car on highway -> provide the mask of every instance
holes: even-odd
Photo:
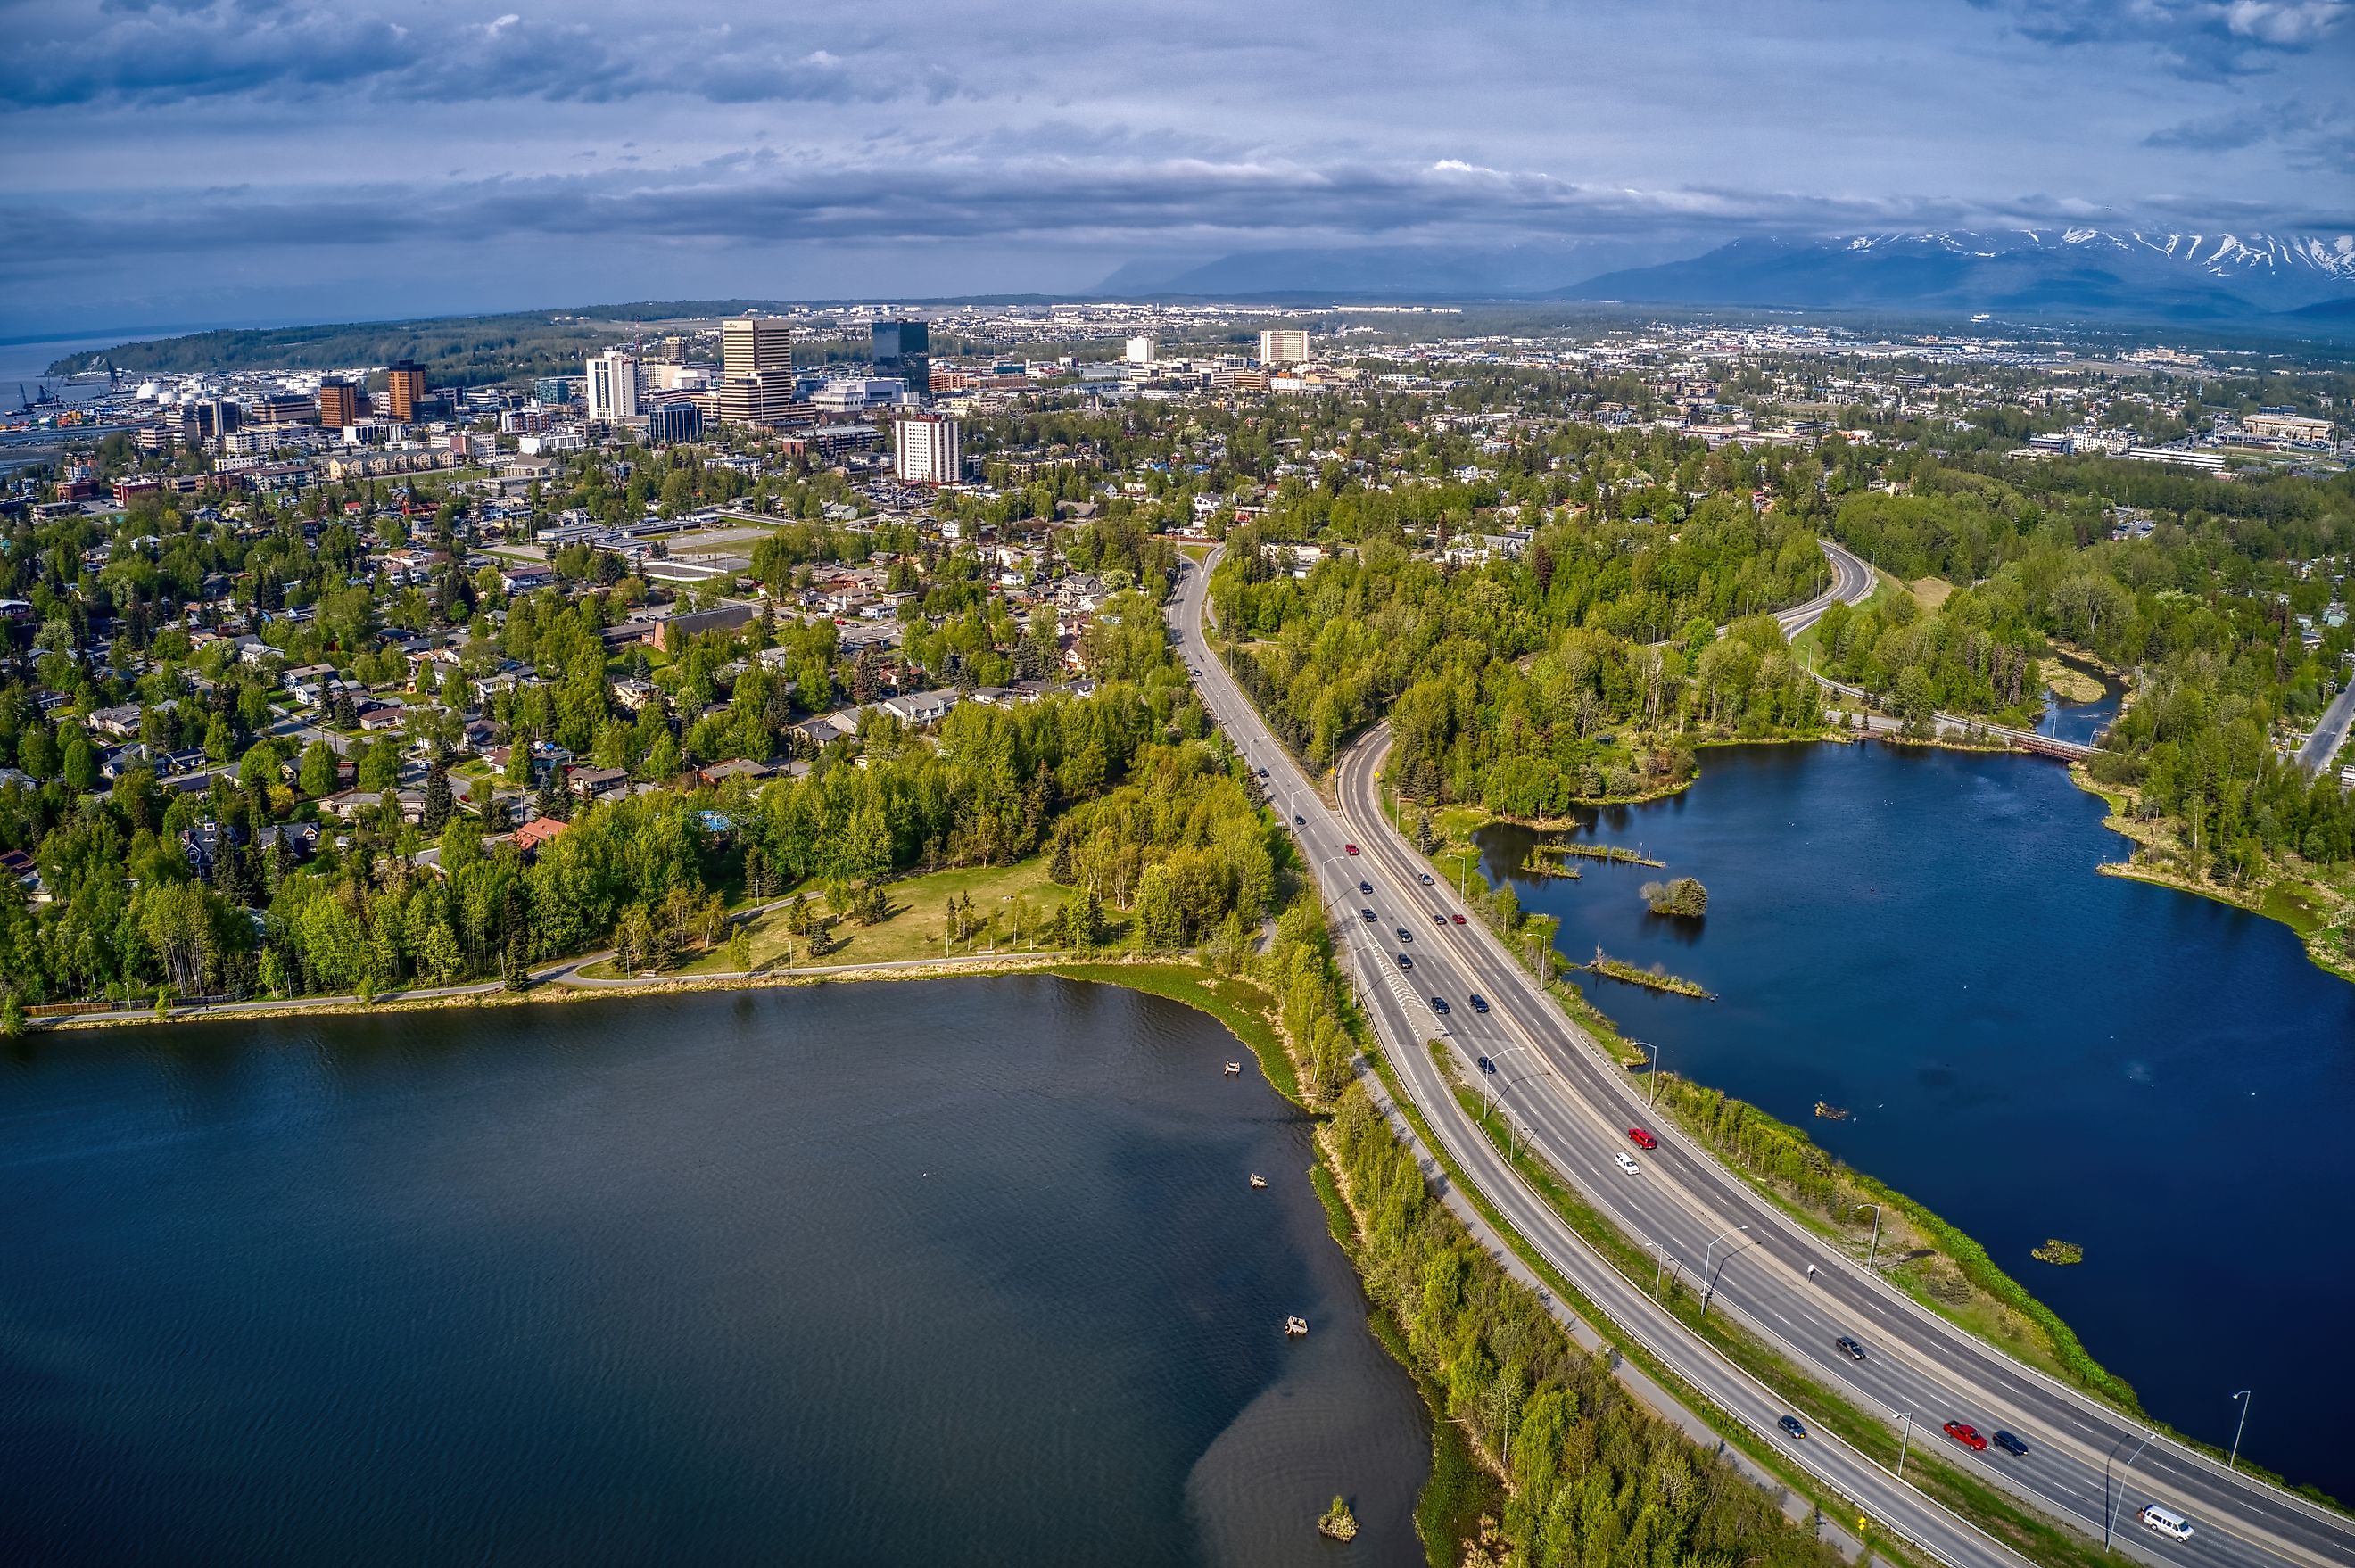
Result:
[[[1370,895],[1373,891],[1369,881],[1361,880],[1359,885],[1359,889],[1361,894]]]
[[[1466,923],[1466,917],[1463,914],[1458,912],[1452,915],[1453,924],[1463,925]]]
[[[1257,776],[1263,779],[1266,779],[1270,776],[1268,769],[1263,766],[1256,769]]]
[[[1489,1011],[1489,1003],[1480,995],[1476,993],[1470,995],[1467,999],[1476,1011],[1484,1014]]]
[[[1952,1420],[1944,1423],[1944,1432],[1954,1441],[1976,1452],[1984,1452],[1988,1446],[1987,1441],[1972,1424]]]
[[[1478,1067],[1483,1073],[1493,1074],[1497,1071],[1490,1058],[1484,1055],[1478,1058]]]
[[[1861,1361],[1866,1359],[1866,1352],[1859,1343],[1851,1337],[1842,1336],[1836,1339],[1836,1346],[1853,1360]]]
[[[2190,1539],[2195,1531],[2190,1521],[2172,1510],[2154,1502],[2147,1505],[2141,1509],[2138,1518],[2147,1528],[2179,1541]]]
[[[1432,1008],[1436,1014],[1446,1015],[1451,1011],[1450,1004],[1442,997],[1434,996],[1430,998]]]
[[[1397,937],[1402,944],[1413,942],[1412,932],[1402,926],[1395,929]]]
[[[1648,1150],[1656,1147],[1657,1140],[1654,1135],[1640,1127],[1629,1127],[1626,1135],[1630,1140],[1638,1147]]]
[[[1352,843],[1345,843],[1345,852],[1351,857],[1359,856],[1360,852],[1359,847]]]
[[[1433,879],[1429,873],[1421,873],[1419,879],[1422,884],[1427,886],[1434,885]],[[1354,848],[1350,852],[1355,853]]]
[[[1444,928],[1448,923],[1446,916],[1443,913],[1434,913],[1433,917],[1434,923]]]
[[[1305,816],[1296,813],[1293,817],[1294,823],[1297,826],[1305,826]]]
[[[1407,954],[1400,953],[1394,955],[1397,965],[1403,970],[1411,970],[1412,966],[1412,960]]]
[[[1630,1156],[1623,1151],[1614,1155],[1614,1161],[1623,1171],[1630,1175],[1638,1174],[1640,1169],[1638,1163]]]
[[[1377,912],[1369,908],[1363,908],[1360,912],[1362,919],[1367,923],[1376,923],[1379,918]]]
[[[2015,1456],[2025,1456],[2029,1451],[2026,1443],[2008,1431],[1998,1430],[1991,1435],[1994,1445]]]
[[[1804,1439],[1806,1435],[1803,1424],[1794,1416],[1786,1414],[1779,1418],[1778,1424],[1784,1431],[1795,1438]]]

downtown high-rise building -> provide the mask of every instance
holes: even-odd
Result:
[[[931,412],[902,413],[894,422],[894,474],[902,483],[936,485],[958,483],[962,477],[961,421],[953,416]]]
[[[930,395],[929,324],[921,321],[888,320],[872,324],[872,357],[876,375],[880,378],[897,377],[904,380],[911,395],[920,401]]]
[[[357,424],[360,419],[359,389],[343,378],[330,377],[323,379],[319,386],[317,401],[319,422],[323,429],[337,431]]]
[[[391,420],[403,422],[412,421],[417,416],[418,405],[426,400],[426,380],[424,369],[413,361],[403,359],[395,362],[388,370],[387,411]]]
[[[772,426],[793,420],[798,411],[792,359],[792,329],[789,322],[749,315],[725,320],[722,325],[722,378],[716,400],[719,418],[729,422]]]
[[[1264,366],[1305,363],[1309,360],[1308,333],[1304,329],[1263,330],[1259,337],[1259,360]]]
[[[778,319],[750,315],[724,320],[722,327],[722,374],[725,380],[745,379],[759,372],[792,369],[792,328],[790,323]]]
[[[587,397],[590,419],[613,421],[634,419],[639,414],[640,363],[634,357],[618,352],[610,352],[586,360]]]

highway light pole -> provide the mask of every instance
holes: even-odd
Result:
[[[1656,1266],[1655,1303],[1660,1299],[1665,1266],[1668,1261],[1664,1243],[1656,1242],[1649,1244],[1658,1255]]]
[[[1649,1042],[1632,1040],[1628,1043],[1643,1048],[1647,1052],[1647,1076],[1649,1080],[1647,1104],[1656,1109],[1659,1070],[1659,1049]]]
[[[1710,1240],[1705,1254],[1703,1279],[1704,1286],[1700,1300],[1699,1317],[1705,1317],[1708,1305],[1713,1294],[1714,1285],[1710,1262],[1715,1245],[1728,1236],[1739,1232],[1746,1233],[1750,1226],[1742,1225],[1730,1228]]]
[[[1878,1232],[1881,1227],[1881,1207],[1877,1204],[1868,1204],[1859,1203],[1856,1208],[1871,1208],[1874,1215],[1873,1228],[1869,1248],[1867,1264],[1869,1271],[1872,1266],[1877,1249]]]
[[[2104,1545],[2106,1550],[2111,1543],[2119,1491],[2123,1489],[2125,1478],[2136,1458],[2151,1439],[2151,1435],[2147,1435],[2117,1473],[2117,1487],[2114,1489],[2110,1484],[2110,1461],[2115,1459],[2118,1448],[2124,1446],[2124,1437],[2111,1451],[2105,1462],[2105,1507]]]
[[[1902,1419],[1901,1440],[1901,1450],[1897,1464],[1896,1472],[1898,1478],[1902,1481],[1903,1466],[1910,1439],[1910,1424],[1915,1413],[1911,1410],[1892,1412],[1891,1415]]]
[[[2243,1390],[2233,1394],[2231,1398],[2242,1405],[2228,1463],[2228,1469],[2234,1468],[2249,1407],[2253,1401],[2253,1390]]]

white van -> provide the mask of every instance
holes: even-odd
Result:
[[[2141,1511],[2139,1517],[2143,1524],[2153,1531],[2177,1541],[2188,1540],[2193,1533],[2193,1525],[2183,1517],[2154,1502],[2146,1506]]]

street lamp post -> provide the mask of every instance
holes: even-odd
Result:
[[[1750,1228],[1746,1225],[1729,1228],[1711,1240],[1705,1253],[1703,1278],[1703,1290],[1701,1295],[1699,1316],[1705,1317],[1708,1305],[1713,1295],[1714,1285],[1710,1264],[1715,1245],[1728,1236],[1739,1232],[1746,1233]]]
[[[1902,1481],[1903,1466],[1910,1439],[1910,1423],[1916,1412],[1909,1411],[1892,1412],[1892,1415],[1901,1418],[1902,1424],[1901,1431],[1901,1448],[1896,1472],[1898,1478]]]
[[[2233,1394],[2232,1398],[2242,1405],[2228,1463],[2228,1469],[2234,1468],[2249,1407],[2253,1401],[2253,1390],[2243,1390]]]
[[[1649,1244],[1658,1255],[1656,1264],[1655,1299],[1657,1303],[1660,1298],[1666,1264],[1669,1261],[1667,1257],[1664,1243],[1656,1242]]]
[[[2123,1446],[2124,1439],[2114,1446],[2105,1461],[2105,1506],[2104,1544],[2105,1550],[2111,1543],[2119,1492],[2123,1489],[2124,1480],[2136,1458],[2152,1438],[2147,1433],[2117,1473],[2118,1487],[2114,1489],[2110,1485],[2110,1462],[2114,1460],[2118,1447]]]
[[[1881,1227],[1881,1207],[1877,1204],[1859,1204],[1855,1207],[1861,1208],[1870,1208],[1874,1214],[1873,1229],[1869,1247],[1867,1264],[1869,1270],[1872,1267],[1874,1256],[1877,1253],[1878,1232]]]
[[[1630,1044],[1644,1049],[1646,1052],[1647,1076],[1649,1080],[1647,1104],[1656,1109],[1659,1071],[1659,1048],[1650,1042],[1631,1040]]]

